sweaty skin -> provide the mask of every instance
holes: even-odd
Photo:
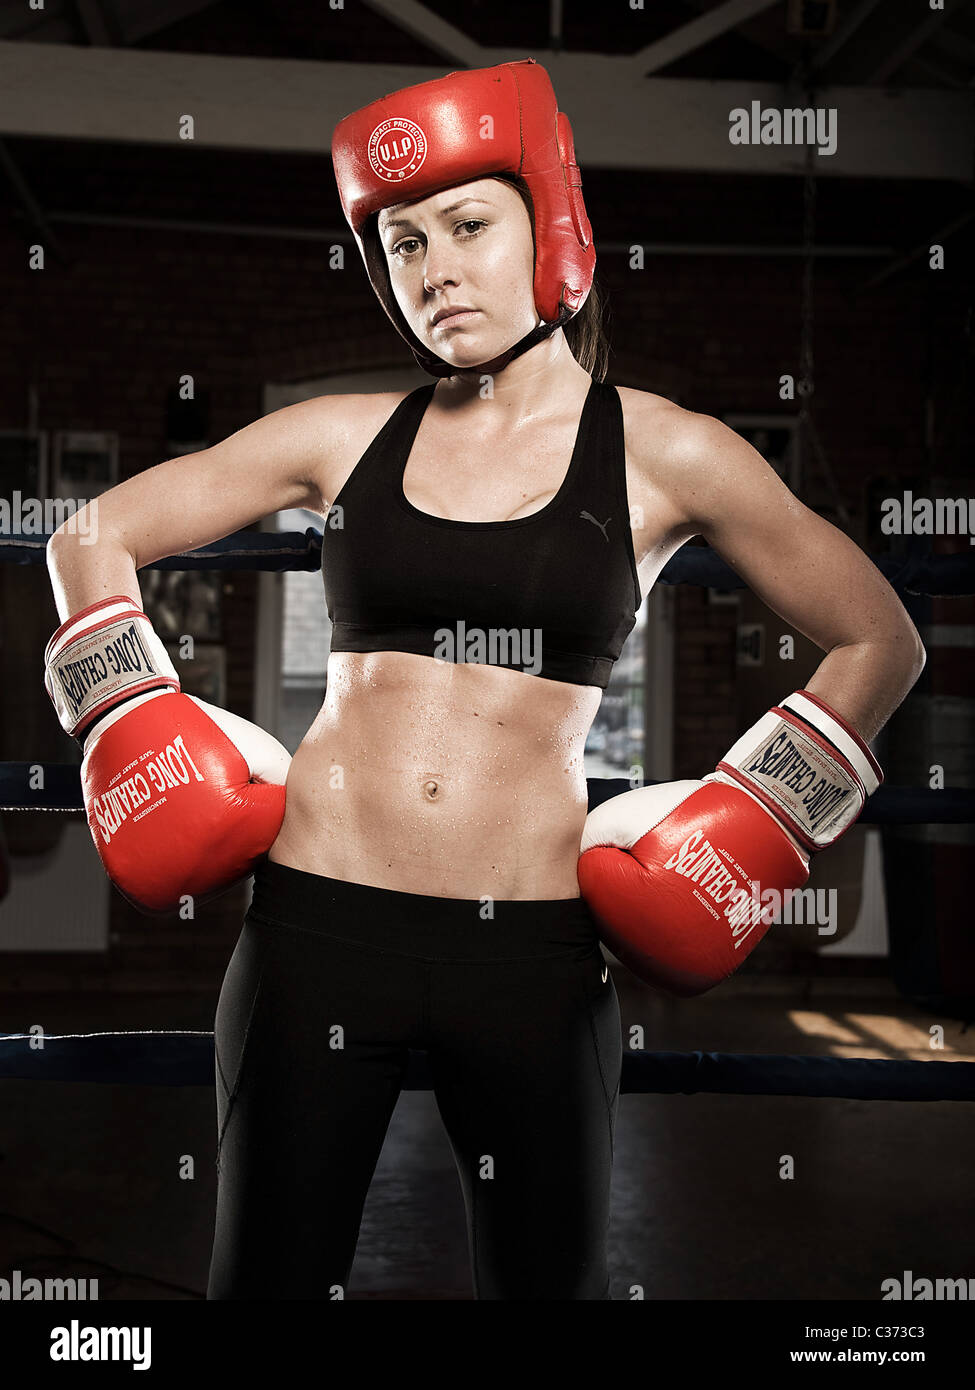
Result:
[[[329,657],[326,695],[321,711],[296,752],[288,779],[285,821],[269,855],[272,860],[323,875],[411,892],[466,898],[553,899],[578,897],[576,866],[587,801],[583,748],[603,692],[596,687],[578,686],[485,665],[455,664],[405,652],[335,653]],[[509,520],[539,511],[557,491],[567,470],[590,378],[581,372],[563,406],[522,428],[514,441],[478,435],[478,403],[438,408],[439,387],[422,423],[404,475],[404,490],[413,505],[432,514],[470,521]],[[373,397],[330,484],[333,499],[367,443],[390,412],[389,396],[378,415]]]
[[[412,892],[467,898],[568,898],[577,896],[576,861],[587,802],[583,756],[585,740],[602,692],[495,668],[447,663],[411,653],[334,653],[329,659],[327,693],[321,710],[293,759],[288,781],[285,819],[270,859],[323,875]]]

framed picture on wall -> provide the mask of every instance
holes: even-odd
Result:
[[[15,494],[19,493],[22,507],[26,499],[43,499],[47,496],[48,474],[48,433],[41,431],[2,429],[0,433],[0,496],[11,507],[10,530],[20,530],[17,518],[21,511],[15,504]]]
[[[76,499],[85,502],[102,494],[118,482],[119,435],[113,432],[57,431],[54,437],[54,453],[50,495],[55,498]]]

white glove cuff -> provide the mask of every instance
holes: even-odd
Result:
[[[179,678],[163,645],[143,611],[127,596],[114,596],[87,607],[67,620],[50,639],[45,654],[45,684],[63,728],[71,736],[80,736],[114,705],[133,696],[155,689],[180,689]]]
[[[883,773],[869,747],[854,728],[844,721],[821,700],[805,691],[798,691],[788,696],[781,704],[781,708],[791,710],[807,723],[813,725],[852,765],[865,789],[866,796],[872,795],[883,781]]]
[[[722,780],[737,782],[773,813],[810,853],[830,845],[856,821],[866,800],[883,780],[883,773],[861,736],[815,696],[801,690],[790,695],[753,725],[733,746],[717,766]]]

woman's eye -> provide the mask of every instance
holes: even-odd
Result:
[[[463,228],[474,228],[464,233],[461,239],[470,239],[478,235],[486,223],[483,219],[467,219],[456,224],[454,231]],[[392,254],[399,257],[412,255],[416,247],[420,244],[418,238],[404,238],[393,247]]]

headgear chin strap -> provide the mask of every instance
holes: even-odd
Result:
[[[573,317],[575,311],[562,309],[558,320],[547,322],[542,321],[532,329],[516,344],[488,362],[465,367],[450,364],[428,352],[408,330],[399,329],[403,336],[407,336],[415,359],[420,367],[432,375],[444,377],[468,370],[490,367],[499,372],[513,360],[549,337]]]
[[[565,325],[583,305],[592,285],[596,257],[568,118],[558,108],[548,73],[531,58],[490,68],[463,71],[397,91],[345,117],[337,126],[332,139],[332,158],[343,211],[355,237],[372,285],[392,322],[410,346],[419,365],[433,376],[448,376],[462,369],[434,355],[409,328],[392,292],[383,249],[368,223],[384,207],[425,198],[448,187],[486,177],[517,176],[530,194],[535,235],[534,303],[542,322],[492,362],[502,367]]]

